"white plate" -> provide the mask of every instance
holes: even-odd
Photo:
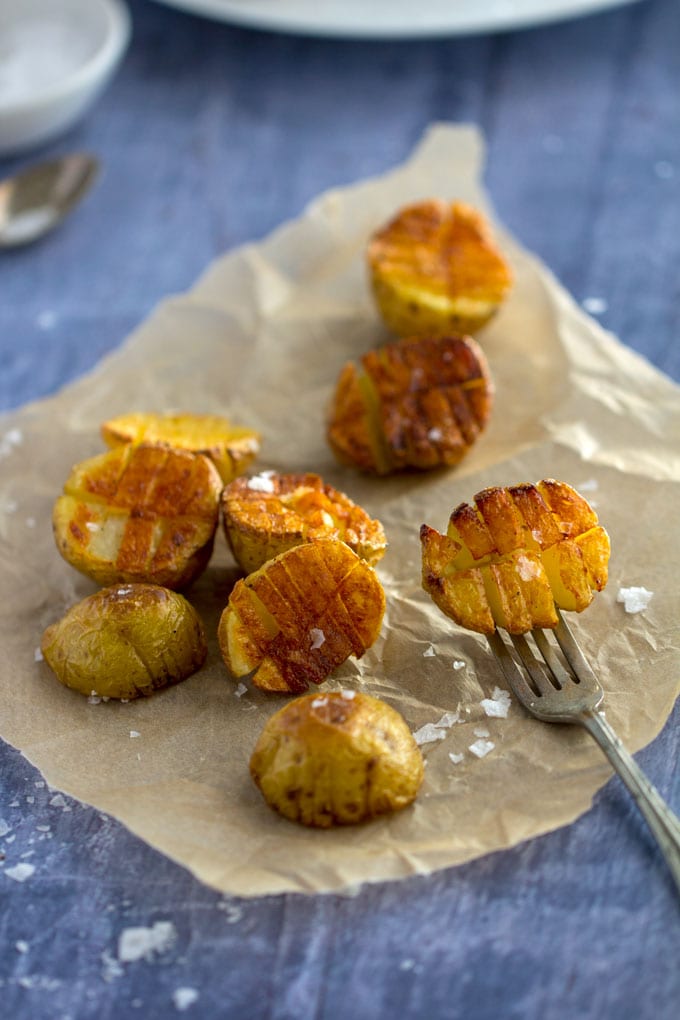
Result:
[[[361,38],[407,38],[467,34],[533,26],[588,14],[631,3],[637,0],[485,0],[359,0],[157,0],[162,3],[201,15],[244,26],[313,35]]]

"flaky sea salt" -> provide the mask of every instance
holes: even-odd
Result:
[[[460,722],[460,713],[458,710],[455,712],[445,712],[437,722],[432,725],[438,728],[450,728],[455,724]]]
[[[423,653],[423,657],[434,657],[436,654],[434,647],[431,643]]]
[[[443,729],[432,723],[426,723],[412,734],[417,745],[420,745],[444,739],[446,735]]]
[[[39,662],[43,661],[44,657],[42,651],[40,647],[36,647],[34,650],[34,661]]]
[[[586,297],[582,303],[584,309],[592,315],[597,315],[605,313],[608,309],[608,302],[604,299],[600,297]]]
[[[480,738],[488,738],[490,735],[489,731],[484,727],[476,727],[474,730],[474,735]]]
[[[101,526],[97,523],[93,521],[87,521],[85,524],[86,529],[91,532],[97,532],[101,530]]]
[[[453,764],[458,764],[463,761],[465,755],[461,753],[459,754],[453,752],[449,752],[449,758]]]
[[[140,732],[135,730],[130,730],[129,733],[130,738],[137,738],[141,736]]]
[[[315,650],[321,647],[326,641],[324,631],[318,628],[311,628],[309,633],[310,639],[310,649]]]
[[[133,962],[142,958],[151,960],[154,954],[162,954],[171,948],[177,938],[177,934],[174,924],[168,921],[157,921],[150,927],[131,927],[123,930],[119,936],[118,947],[118,960],[124,963]]]
[[[196,989],[188,987],[180,987],[175,990],[172,995],[173,1003],[178,1011],[183,1011],[187,1009],[198,1000],[199,994]]]
[[[465,668],[466,664],[464,660],[453,660],[452,666],[455,671],[459,671]]]
[[[524,555],[520,555],[517,559],[517,570],[520,577],[523,581],[530,581],[538,576],[541,572],[538,563],[534,560]]]
[[[494,749],[495,745],[491,740],[480,738],[469,746],[469,750],[478,758],[483,758]]]
[[[480,704],[487,716],[498,718],[507,718],[511,703],[511,697],[509,692],[498,687],[494,687],[491,698],[486,698],[481,700]]]
[[[17,864],[12,867],[5,869],[4,873],[13,880],[21,883],[30,878],[35,872],[35,866],[31,864],[22,862]]]
[[[325,696],[320,696],[313,699],[311,703],[311,708],[319,708],[325,706],[328,702],[328,698]]]
[[[91,691],[91,692],[87,699],[88,703],[94,705],[101,703],[102,699],[95,691]]]
[[[633,587],[620,587],[617,596],[617,602],[624,604],[625,612],[632,614],[646,610],[654,593],[643,587],[631,586]]]
[[[442,439],[443,435],[441,428],[433,427],[428,431],[427,435],[428,439],[432,442],[437,442]]]
[[[235,697],[240,698],[248,692],[248,688],[244,683],[240,682],[236,688],[234,692]]]
[[[357,694],[354,690],[346,689],[342,689],[340,692],[341,697],[345,700],[353,700]]]
[[[252,490],[269,493],[273,493],[275,487],[272,478],[274,472],[269,470],[261,473],[250,478],[247,483],[247,487]]]

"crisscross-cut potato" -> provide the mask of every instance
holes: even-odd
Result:
[[[373,293],[386,326],[399,336],[426,335],[456,333],[475,333],[495,314],[511,288],[512,274],[509,265],[494,242],[489,225],[482,214],[465,203],[428,200],[404,208],[389,223],[374,234],[368,246],[368,262]]]
[[[335,539],[305,542],[281,554],[235,585],[219,623],[218,636],[225,663],[232,674],[238,677],[254,672],[252,683],[263,690],[302,693],[310,683],[318,684],[351,655],[358,658],[373,644],[379,633],[385,606],[384,591],[373,569],[344,543]]]
[[[267,721],[251,757],[250,772],[268,804],[286,818],[310,826],[322,828],[357,823],[404,808],[414,800],[422,782],[424,771],[422,756],[404,719],[395,709],[371,696],[348,689],[320,694],[310,694],[288,703]]]
[[[225,484],[244,472],[253,461],[260,449],[260,435],[252,429],[232,425],[226,418],[217,415],[140,413],[123,414],[102,424],[101,431],[104,440],[110,448],[129,443],[159,443],[205,455],[215,464]]]
[[[95,695],[106,698],[127,699],[150,695],[167,686],[181,682],[201,667],[207,655],[207,647],[202,622],[194,609],[183,596],[160,586],[148,584],[126,584],[107,587],[84,599],[71,608],[64,617],[47,628],[42,637],[41,648],[46,662],[64,685],[85,695]]]
[[[219,512],[219,500],[222,484],[217,470],[208,458],[168,447],[143,444],[129,444],[81,462],[74,467],[53,509],[53,528],[58,550],[70,564],[102,585],[124,582],[152,582],[175,590],[191,583],[206,567],[212,551]]]
[[[486,359],[478,344],[470,337],[444,336],[403,339],[366,353],[358,365],[347,363],[340,374],[329,414],[327,433],[329,444],[340,461],[370,472],[385,474],[409,468],[424,470],[457,464],[476,441],[488,421],[493,397],[493,387]]]
[[[248,479],[239,477],[224,489],[221,500],[225,533],[237,563],[249,574],[277,555],[303,542],[323,538],[336,538],[343,541],[368,563],[375,564],[384,554],[386,543],[383,527],[345,495],[326,483],[316,474],[279,474],[269,471]]]
[[[603,589],[607,583],[610,542],[593,509],[570,485],[549,478],[536,484],[526,483],[505,488],[490,487],[475,495],[473,504],[461,503],[451,514],[446,536],[423,524],[421,530],[423,586],[445,614],[467,629],[489,634],[498,626],[512,633],[524,633],[534,628],[554,628],[557,624],[556,608],[580,612],[591,603],[594,592]]]

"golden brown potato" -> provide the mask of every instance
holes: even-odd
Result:
[[[108,587],[84,599],[71,608],[62,619],[48,627],[43,634],[41,647],[44,658],[62,684],[83,694],[116,699],[129,699],[150,695],[163,688],[180,682],[198,670],[206,659],[207,649],[202,623],[193,607],[179,594],[159,586],[147,584],[127,584]]]
[[[186,586],[204,570],[211,555],[218,518],[222,483],[216,468],[206,457],[162,446],[129,444],[77,464],[66,482],[63,495],[56,500],[53,513],[53,528],[58,549],[64,558],[78,570],[104,585],[120,582],[151,582],[175,589]]]
[[[433,338],[409,338],[387,345],[363,355],[360,366],[347,363],[340,375],[329,414],[327,433],[329,444],[339,460],[368,472],[383,474],[410,468],[423,470],[458,464],[475,442],[488,421],[493,397],[493,387],[486,359],[478,344],[471,338],[449,336]]]
[[[594,591],[603,590],[608,579],[609,538],[589,504],[571,486],[549,478],[536,484],[526,483],[505,488],[489,487],[474,496],[474,505],[462,503],[452,512],[446,536],[423,524],[421,529],[423,586],[444,613],[465,628],[491,634],[497,626],[518,635],[534,628],[554,628],[557,624],[556,608],[580,612],[591,603]]]
[[[299,693],[307,690],[309,683],[318,684],[351,655],[360,657],[378,636],[385,607],[384,591],[373,569],[344,543],[334,539],[308,541],[281,554],[235,585],[219,623],[218,636],[221,650],[228,669],[236,678],[254,672],[252,683],[263,690]]]
[[[159,443],[205,455],[215,464],[225,485],[246,470],[259,452],[260,438],[258,433],[250,429],[231,425],[227,419],[216,415],[132,413],[116,417],[102,424],[101,431],[104,441],[111,447],[129,443]]]
[[[384,554],[386,547],[385,533],[380,522],[371,518],[345,495],[327,484],[316,474],[281,474],[266,472],[250,479],[238,478],[225,488],[222,495],[223,524],[228,542],[239,566],[249,574],[277,555],[303,542],[323,538],[336,538],[343,541],[368,563],[375,564]]]
[[[286,818],[310,826],[323,828],[360,822],[406,807],[415,799],[423,778],[423,760],[406,722],[396,710],[375,698],[349,690],[311,694],[289,703],[267,721],[249,762],[251,775],[269,805]]]
[[[386,325],[399,336],[432,335],[455,333],[476,333],[496,312],[512,286],[512,274],[509,266],[493,240],[489,226],[482,214],[464,203],[429,200],[403,208],[392,221],[373,235],[368,248],[368,262],[373,293]]]

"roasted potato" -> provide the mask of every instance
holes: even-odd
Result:
[[[235,585],[218,626],[219,643],[227,668],[237,678],[254,672],[252,683],[263,690],[298,693],[306,691],[310,682],[318,684],[351,655],[360,657],[378,636],[385,607],[384,591],[373,569],[344,543],[334,538],[307,542],[287,550]]]
[[[399,336],[447,335],[452,332],[474,334],[494,315],[510,290],[512,282],[511,269],[493,240],[489,226],[482,214],[464,203],[429,200],[406,207],[390,222],[374,234],[369,243],[367,255],[372,288],[380,312],[388,328]]]
[[[237,563],[249,574],[277,555],[303,542],[321,538],[336,538],[343,541],[368,563],[374,564],[385,554],[386,542],[383,528],[379,520],[372,520],[364,510],[355,504],[345,495],[327,484],[316,474],[281,474],[266,472],[249,479],[238,478],[224,489],[221,501],[225,534]]]
[[[113,447],[129,443],[159,443],[205,455],[215,464],[225,485],[244,472],[260,451],[260,435],[249,428],[234,426],[225,418],[216,415],[133,413],[114,417],[101,425],[101,434],[108,446]]]
[[[410,338],[389,344],[362,356],[360,366],[348,362],[341,372],[329,413],[327,435],[330,446],[339,460],[368,472],[384,474],[408,468],[424,470],[457,464],[474,444],[489,419],[493,396],[493,387],[486,359],[478,344],[471,338],[448,336],[433,338]]]
[[[290,702],[267,721],[250,759],[250,772],[268,804],[286,818],[310,826],[322,828],[357,823],[406,807],[415,799],[423,778],[423,759],[406,722],[396,710],[375,698],[348,689],[322,694],[310,694]]]
[[[211,555],[219,513],[219,501],[222,483],[216,468],[206,457],[162,446],[129,444],[76,464],[54,506],[53,528],[58,550],[70,564],[102,585],[124,582],[151,582],[175,589],[185,587],[203,571]]]
[[[207,649],[203,626],[197,613],[182,595],[159,586],[148,584],[127,584],[108,587],[84,599],[71,608],[62,619],[48,627],[43,634],[41,648],[45,660],[64,685],[83,694],[116,699],[130,699],[148,695],[187,678],[201,667],[206,657]]]
[[[580,612],[591,603],[594,591],[602,590],[607,583],[610,542],[606,531],[599,525],[597,515],[582,496],[567,484],[549,478],[536,484],[526,483],[505,488],[489,487],[474,496],[474,506],[463,502],[452,512],[446,536],[424,524],[421,529],[423,587],[445,614],[467,629],[490,634],[497,626],[517,635],[535,628],[554,628],[558,622],[555,608]]]

